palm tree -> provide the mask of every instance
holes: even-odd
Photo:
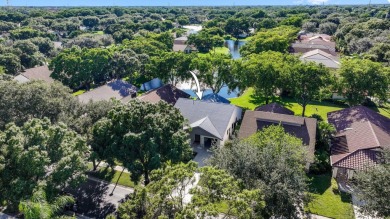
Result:
[[[44,219],[55,218],[67,204],[72,204],[75,202],[72,196],[60,196],[56,198],[50,203],[47,200],[45,191],[40,189],[36,191],[30,199],[20,202],[19,206],[19,210],[23,213],[25,219]]]

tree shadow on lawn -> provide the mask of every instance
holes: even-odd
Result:
[[[309,192],[315,194],[321,195],[325,193],[325,191],[332,187],[332,178],[331,174],[327,173],[329,174],[325,174],[319,175],[309,174],[308,177],[310,179],[309,188]],[[347,193],[339,191],[337,186],[331,191],[335,194],[340,196],[342,202],[344,202],[351,203],[352,201],[351,195]]]
[[[249,102],[257,106],[261,106],[266,104],[266,99],[262,96],[254,94],[252,94],[251,93]],[[274,97],[270,98],[269,103],[277,103],[283,106],[287,107],[291,107],[293,101],[286,101],[280,97],[276,96],[272,96]]]
[[[312,174],[308,175],[308,177],[310,179],[309,186],[309,192],[316,194],[323,194],[330,186],[331,188],[331,175],[329,174],[315,175],[311,175]]]
[[[99,169],[99,167],[96,171],[92,171],[88,172],[88,175],[95,177],[99,179],[104,180],[108,182],[111,182],[114,177],[115,173],[115,171],[110,168],[112,167],[106,166],[108,167],[104,167],[104,169]]]

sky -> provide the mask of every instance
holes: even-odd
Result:
[[[251,5],[300,5],[323,4],[327,5],[350,4],[368,4],[370,0],[8,0],[11,6],[214,6]],[[390,0],[371,0],[371,5],[372,4],[390,4]],[[7,0],[0,0],[0,6],[5,6],[7,1]]]

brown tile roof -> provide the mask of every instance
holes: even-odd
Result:
[[[275,103],[270,103],[272,104],[268,104],[256,107],[255,110],[256,111],[270,112],[275,113],[290,115],[294,115],[294,112],[289,109],[286,108],[279,104]]]
[[[344,156],[336,162],[332,163],[334,167],[344,168],[358,170],[362,170],[370,166],[374,165],[378,163],[378,159],[377,158],[379,155],[379,151],[374,149],[362,149],[364,150],[359,150],[352,153],[348,153],[348,156]]]
[[[154,90],[150,91],[143,95],[137,98],[143,101],[151,102],[152,103],[156,103],[162,100],[170,104],[175,105],[176,101],[180,98],[188,98],[191,96],[190,95],[170,84],[168,84],[164,86]]]
[[[316,137],[316,119],[283,114],[266,112],[258,111],[254,111],[246,110],[240,129],[238,136],[240,138],[246,138],[252,135],[258,131],[262,129],[271,125],[280,125],[284,128],[286,132],[301,139],[304,145],[308,146],[309,161],[312,162],[314,158],[315,145]]]
[[[52,71],[49,70],[48,66],[41,66],[33,68],[27,69],[23,72],[20,74],[22,75],[30,80],[42,80],[48,83],[52,83],[55,81],[50,76],[52,72]]]
[[[364,106],[358,106],[356,107],[349,108],[342,110],[328,113],[328,121],[335,126],[337,133],[332,140],[331,149],[331,164],[334,166],[340,166],[340,162],[349,163],[347,168],[354,169],[358,169],[366,163],[373,164],[370,160],[371,158],[368,154],[372,152],[359,152],[362,151],[369,151],[373,149],[386,147],[390,148],[390,119]],[[359,159],[356,158],[357,154],[359,155]]]

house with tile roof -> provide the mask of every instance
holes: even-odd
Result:
[[[138,97],[139,100],[153,103],[157,103],[160,101],[164,101],[172,105],[175,105],[178,99],[181,98],[190,98],[190,95],[183,91],[170,84],[168,84],[158,88],[150,91]]]
[[[20,83],[25,83],[34,80],[39,80],[44,81],[48,83],[53,83],[55,79],[51,78],[52,71],[50,70],[49,70],[48,66],[44,65],[44,66],[35,67],[33,68],[27,69],[23,72],[22,72],[14,78],[14,80]]]
[[[223,145],[232,135],[237,124],[241,120],[242,108],[232,105],[223,103],[209,102],[187,99],[183,98],[179,98],[175,105],[186,119],[188,122],[188,126],[184,128],[190,130],[190,136],[191,144],[203,146],[207,148],[216,145],[216,146]]]
[[[378,156],[384,148],[390,148],[390,119],[364,106],[358,106],[328,113],[328,122],[334,126],[337,132],[333,137],[331,141],[331,153],[330,160],[333,171],[333,177],[337,178],[346,177],[350,180],[356,170],[362,170],[370,166],[375,165],[379,162]]]
[[[82,94],[77,96],[78,100],[82,103],[87,103],[90,101],[97,101],[114,99],[119,100],[124,103],[126,103],[132,99],[133,98],[135,98],[138,90],[138,88],[131,84],[125,81],[121,80],[114,80],[106,84],[86,92]]]
[[[307,150],[309,159],[306,168],[308,169],[310,165],[314,161],[314,157],[316,137],[316,130],[317,120],[314,118],[310,118],[298,116],[294,116],[290,110],[276,103],[272,103],[259,107],[257,107],[255,111],[247,110],[242,121],[238,135],[238,137],[242,139],[250,136],[263,129],[272,125],[280,125],[284,128],[285,132],[290,134],[302,140],[303,145]]]
[[[303,54],[300,58],[301,61],[308,62],[314,62],[318,64],[321,64],[328,68],[333,69],[338,69],[340,68],[340,64],[339,59],[337,56],[334,56],[319,49],[315,49],[315,50],[310,51]]]
[[[336,56],[336,42],[332,41],[330,36],[328,35],[320,34],[308,33],[310,34],[299,35],[297,40],[291,45],[290,49],[290,53],[303,53],[310,52],[310,51],[318,49],[331,55]]]

